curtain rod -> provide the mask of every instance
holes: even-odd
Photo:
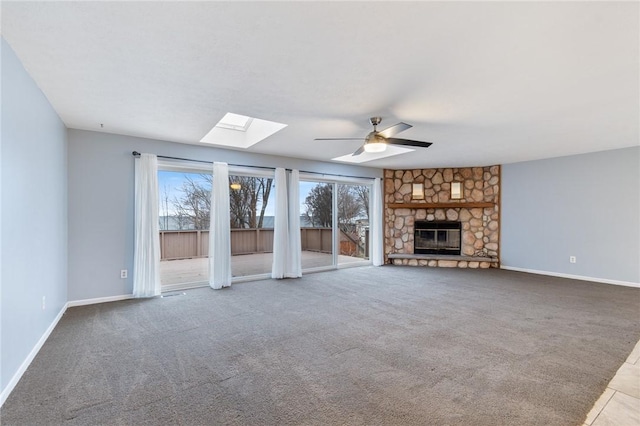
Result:
[[[158,158],[177,160],[202,163],[207,164],[213,164],[213,161],[199,160],[189,159],[185,158],[168,156],[157,155]],[[276,168],[270,167],[247,165],[234,164],[228,163],[229,166],[247,167],[273,170]],[[140,152],[134,151],[132,153],[133,156],[138,157],[140,156]]]
[[[346,175],[327,173],[299,170],[300,173],[315,174],[323,176],[332,176],[352,178],[363,179],[375,179],[373,178],[368,178],[360,176]],[[168,156],[157,155],[158,158],[178,160],[185,161],[202,163],[207,164],[213,164],[213,161],[200,160],[196,160],[184,158]],[[275,170],[275,167],[258,166],[237,164],[228,163],[229,166],[256,168],[262,169]],[[132,154],[135,157],[139,157],[141,154],[137,151],[133,151]],[[293,169],[284,169],[290,171]]]

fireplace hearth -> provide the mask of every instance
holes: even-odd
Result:
[[[428,254],[457,255],[461,254],[461,222],[444,221],[440,222],[436,221],[416,221],[414,226],[414,254]]]

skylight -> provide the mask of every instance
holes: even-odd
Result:
[[[393,156],[410,152],[415,151],[414,149],[405,148],[392,145],[388,145],[385,151],[372,153],[373,152],[364,152],[359,155],[355,156],[351,154],[346,155],[334,158],[331,160],[335,161],[351,163],[362,163],[379,159]]]
[[[232,130],[243,131],[244,133],[248,129],[251,124],[253,119],[247,116],[231,113],[226,113],[224,117],[217,123],[215,127]]]
[[[248,148],[274,134],[288,125],[274,122],[232,113],[226,113],[224,117],[200,140],[200,142],[236,148]]]

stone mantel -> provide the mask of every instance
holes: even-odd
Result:
[[[489,202],[475,202],[443,203],[431,203],[417,202],[415,203],[391,203],[387,205],[388,208],[395,209],[405,208],[414,209],[426,209],[449,208],[493,208],[495,203]]]

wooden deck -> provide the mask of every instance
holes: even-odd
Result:
[[[208,282],[208,258],[194,258],[178,260],[164,260],[160,262],[161,286],[191,283]],[[273,253],[260,253],[258,254],[235,255],[231,257],[233,277],[237,277],[263,274],[271,272]],[[332,254],[309,251],[302,251],[302,270],[332,265]],[[339,264],[358,262],[364,260],[360,258],[340,255],[338,260]]]

